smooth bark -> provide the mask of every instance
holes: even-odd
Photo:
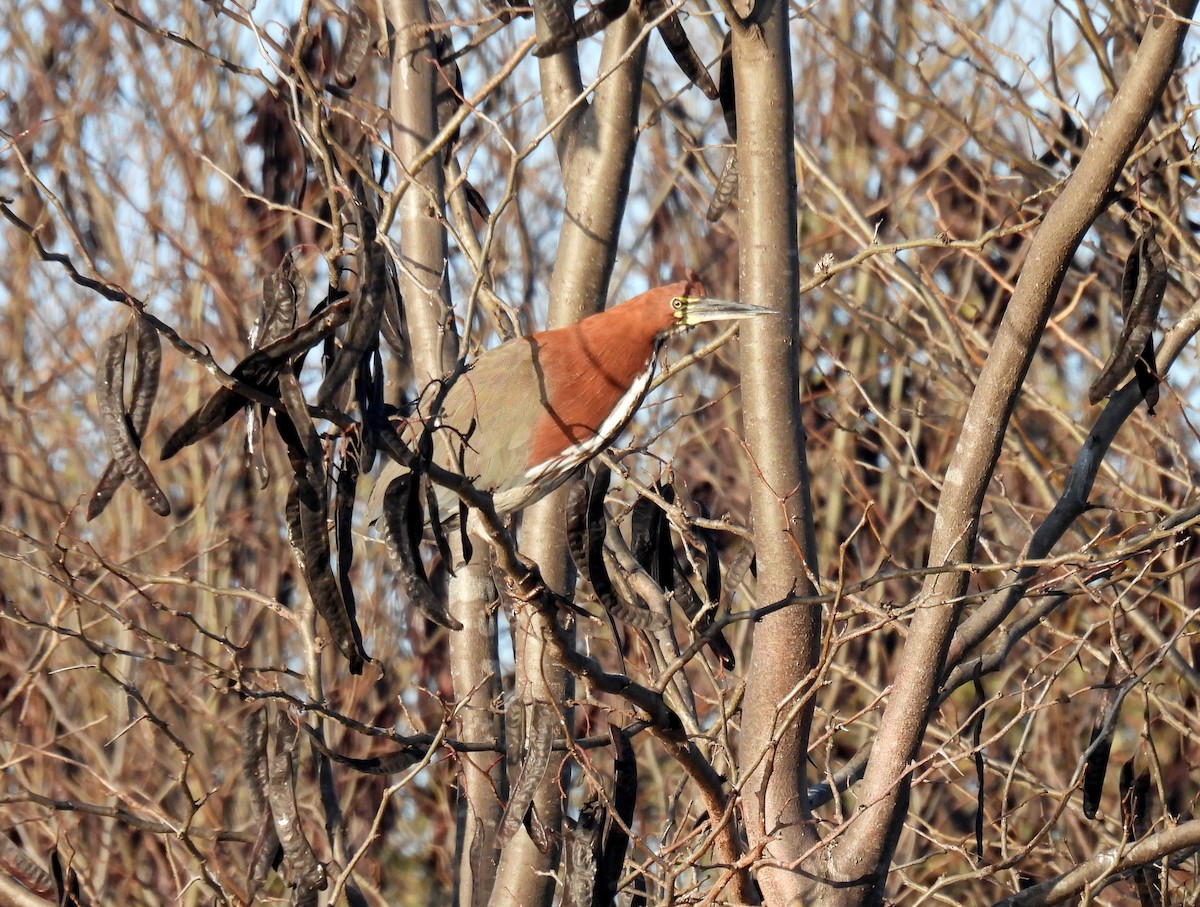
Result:
[[[792,85],[785,4],[760,4],[749,27],[735,29],[733,43],[738,112],[739,209],[741,216],[740,299],[778,310],[775,317],[750,321],[742,326],[742,388],[760,602],[812,591],[806,567],[816,574],[816,552],[800,399],[796,176],[793,150]],[[790,867],[815,840],[807,799],[807,741],[812,718],[812,700],[805,698],[817,660],[821,621],[820,606],[785,608],[761,620],[755,627],[743,709],[739,765],[746,830],[750,849],[764,848],[764,862],[756,877],[767,904],[786,904],[801,892],[802,878]]]

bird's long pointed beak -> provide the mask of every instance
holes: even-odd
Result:
[[[730,320],[775,314],[774,310],[736,301],[704,297],[689,301],[686,314],[686,324],[690,326],[706,322]]]

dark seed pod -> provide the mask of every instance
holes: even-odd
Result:
[[[363,273],[363,281],[358,300],[351,313],[345,336],[323,380],[317,399],[319,406],[329,405],[340,390],[355,372],[363,358],[371,355],[378,346],[380,325],[390,284],[387,257],[382,245],[377,241],[375,217],[364,207],[359,207],[362,247],[360,257]]]
[[[550,764],[555,733],[559,725],[557,715],[552,704],[545,702],[535,702],[531,705],[523,756],[516,779],[511,788],[509,800],[502,815],[496,837],[497,847],[506,844],[521,825]]]
[[[1164,257],[1149,228],[1139,239],[1126,265],[1122,281],[1122,306],[1124,325],[1119,339],[1104,367],[1089,389],[1089,400],[1094,405],[1109,395],[1127,375],[1140,357],[1145,359],[1147,342],[1151,340],[1168,279]]]
[[[129,482],[141,495],[151,509],[162,517],[170,514],[170,505],[139,452],[139,441],[135,438],[126,413],[123,396],[124,366],[127,338],[123,330],[109,338],[104,347],[102,364],[97,384],[100,403],[100,410],[106,438],[113,458]]]
[[[51,852],[51,868],[56,894],[56,903],[62,907],[89,907],[89,902],[84,898],[77,873],[69,866],[64,868],[57,850]]]
[[[352,624],[356,625],[356,602],[351,574],[354,558],[353,533],[353,518],[359,468],[357,447],[347,444],[342,457],[335,485],[335,506],[334,511],[335,543],[337,558],[337,577],[343,603]]]
[[[264,278],[262,294],[263,306],[256,332],[251,339],[251,349],[257,349],[277,341],[295,329],[298,316],[298,310],[306,291],[306,282],[294,266],[292,254],[285,255],[279,267]]]
[[[1107,716],[1105,711],[1101,711],[1097,716],[1089,742],[1090,754],[1085,765],[1082,784],[1083,812],[1086,818],[1094,819],[1098,810],[1103,790],[1103,786],[1109,762],[1114,729],[1110,729],[1107,734],[1102,732]]]
[[[135,346],[134,373],[132,383],[132,401],[129,416],[134,444],[140,449],[145,437],[159,385],[161,365],[161,338],[147,320],[136,316],[133,323]],[[125,475],[117,461],[109,461],[88,503],[86,518],[90,521],[102,513],[125,480]]]
[[[719,98],[724,118],[730,138],[735,142],[737,141],[737,121],[735,81],[732,52],[732,32],[727,32],[723,40],[718,73],[719,83]]]
[[[243,758],[242,763],[243,776],[247,783],[251,801],[257,815],[265,814],[268,809],[266,789],[268,781],[267,754],[267,707],[261,704],[254,706],[248,714],[243,728],[242,741]]]
[[[614,748],[614,787],[611,799],[613,809],[619,822],[610,817],[606,827],[596,881],[596,888],[593,903],[610,904],[615,902],[618,885],[622,875],[629,840],[626,830],[633,821],[637,789],[637,768],[635,755],[629,739],[623,730],[616,726],[609,726]]]
[[[327,307],[300,326],[279,339],[251,353],[232,372],[233,377],[252,385],[269,394],[275,394],[278,389],[277,379],[280,371],[291,366],[294,359],[302,360],[307,351],[337,329],[349,316],[350,304],[339,302]],[[169,437],[161,452],[161,460],[167,460],[184,448],[206,437],[239,412],[248,400],[233,389],[222,387]]]
[[[408,599],[426,618],[439,625],[452,630],[461,630],[464,626],[448,613],[431,588],[419,556],[419,536],[414,536],[410,528],[408,514],[411,502],[416,492],[414,477],[409,473],[397,477],[390,482],[383,496],[381,512],[377,527],[384,542],[390,563],[398,576]]]
[[[341,87],[349,87],[354,81],[370,46],[371,28],[370,20],[358,3],[350,3],[343,42],[333,72],[334,81]]]
[[[292,750],[296,737],[296,728],[286,713],[280,709],[275,724],[275,754],[268,762],[269,773],[268,800],[275,827],[291,877],[288,881],[299,888],[322,891],[327,885],[325,868],[317,859],[305,835],[299,817],[294,788]]]
[[[630,4],[630,0],[605,0],[572,23],[569,30],[554,35],[540,44],[533,54],[540,58],[552,56],[574,46],[579,42],[600,32],[627,12]]]
[[[532,6],[535,12],[535,18],[544,22],[549,33],[548,41],[555,46],[561,45],[560,49],[571,46],[574,39],[574,22],[570,5],[562,0],[533,0]],[[551,51],[535,51],[535,56],[550,56]]]
[[[300,516],[303,531],[305,574],[310,594],[317,610],[327,624],[334,642],[348,662],[350,672],[355,675],[361,674],[366,656],[363,651],[359,630],[343,599],[331,568],[329,543],[326,531],[326,518],[323,510],[314,511],[305,506],[301,495]]]
[[[597,468],[590,490],[586,482],[575,483],[569,496],[567,537],[569,550],[579,572],[590,584],[597,601],[615,619],[633,628],[647,631],[660,630],[667,626],[668,618],[664,615],[622,600],[616,593],[604,560],[604,545],[607,529],[607,516],[603,503],[610,480],[610,469],[602,466]]]
[[[288,432],[303,439],[300,443],[289,443],[289,454],[295,475],[288,498],[287,511],[289,538],[315,608],[325,621],[335,644],[346,658],[352,674],[361,674],[364,662],[369,659],[363,648],[360,631],[351,608],[344,599],[332,569],[327,523],[328,509],[322,454],[315,430],[305,408],[298,382],[292,374],[286,374],[280,382],[287,413],[286,424],[293,426],[299,421],[302,427]],[[282,431],[285,420],[277,419]]]
[[[659,23],[658,30],[673,58],[684,74],[712,100],[719,99],[719,91],[690,42],[677,13],[672,13]],[[665,0],[640,0],[643,15],[647,22],[659,19],[667,11],[668,6]]]
[[[562,907],[592,907],[596,888],[600,846],[599,842],[607,812],[599,801],[594,799],[588,801],[580,811],[579,817],[575,822],[568,821],[568,827],[564,835],[564,846],[562,880]]]
[[[132,325],[135,347],[135,365],[132,384],[132,399],[130,409],[130,417],[135,439],[139,446],[143,442],[159,387],[162,356],[161,338],[149,321],[141,317],[136,317]]]

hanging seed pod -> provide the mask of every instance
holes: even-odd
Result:
[[[338,302],[326,307],[293,331],[253,352],[234,368],[232,376],[269,394],[277,393],[279,373],[296,359],[302,360],[304,354],[345,322],[350,313],[348,303]],[[164,461],[212,433],[236,414],[248,401],[234,389],[222,387],[169,437],[162,450],[160,458]]]
[[[140,440],[135,437],[124,405],[124,364],[127,342],[126,332],[121,331],[109,338],[103,349],[101,368],[98,377],[97,388],[104,431],[114,462],[118,465],[128,481],[142,496],[151,510],[162,516],[170,515],[170,505],[139,451]]]
[[[148,427],[153,405],[158,391],[161,365],[161,338],[147,320],[141,317],[135,317],[132,327],[134,332],[135,348],[134,372],[132,383],[132,401],[128,417],[134,445],[139,451]],[[101,514],[125,480],[125,473],[116,461],[112,460],[107,465],[88,503],[86,517],[89,521]]]
[[[380,325],[390,284],[387,257],[382,245],[377,240],[377,226],[374,216],[364,207],[360,206],[361,242],[360,259],[363,279],[358,298],[350,316],[345,336],[326,373],[317,397],[317,403],[321,406],[330,405],[338,393],[359,367],[360,362],[378,348]]]
[[[717,183],[712,200],[706,214],[706,220],[714,223],[720,220],[731,205],[737,195],[739,179],[739,172],[736,148],[731,150]]]
[[[627,12],[630,4],[630,0],[605,0],[570,24],[569,28],[541,42],[533,55],[540,58],[552,56],[578,44],[582,40],[600,32]]]
[[[538,789],[550,765],[555,731],[560,726],[554,707],[551,703],[538,701],[531,704],[523,757],[516,779],[511,787],[509,800],[502,815],[496,837],[497,847],[506,844],[521,825]]]
[[[353,84],[369,49],[371,34],[371,22],[359,4],[351,2],[347,18],[343,42],[332,73],[335,83],[344,88]]]
[[[296,728],[285,712],[280,709],[275,722],[275,755],[268,760],[269,776],[267,795],[275,827],[290,873],[289,883],[301,889],[322,890],[328,885],[325,868],[317,859],[304,833],[295,798],[292,750],[296,737]]]
[[[334,643],[347,660],[351,674],[360,675],[365,661],[370,660],[363,648],[360,629],[342,597],[338,583],[333,573],[327,528],[327,500],[323,481],[318,485],[313,485],[310,465],[300,450],[293,446],[288,449],[295,476],[289,490],[286,507],[289,540],[315,608],[327,624]]]
[[[659,23],[658,30],[676,63],[691,82],[701,89],[706,96],[712,100],[719,100],[719,91],[690,42],[678,14],[673,12]],[[665,0],[639,0],[644,18],[647,22],[659,19],[669,8]]]
[[[570,5],[564,0],[533,0],[535,18],[544,22],[549,33],[548,41],[553,46],[561,45],[560,49],[571,46],[574,36],[574,22]],[[535,56],[550,56],[552,51],[535,52]]]
[[[602,466],[597,468],[590,490],[586,482],[574,483],[568,499],[568,519],[567,534],[568,548],[579,572],[589,583],[598,603],[615,619],[633,628],[648,631],[663,630],[668,624],[667,616],[622,599],[616,593],[604,559],[604,546],[607,529],[607,515],[603,506],[610,479],[610,469]]]
[[[410,472],[390,480],[383,497],[381,511],[377,526],[386,548],[389,560],[409,600],[426,618],[439,625],[452,630],[463,630],[462,624],[451,616],[437,597],[430,585],[419,556],[420,527],[423,521],[417,522],[417,530],[413,531],[409,515],[416,504],[416,480]]]
[[[1156,324],[1168,277],[1163,256],[1151,230],[1147,229],[1139,239],[1126,265],[1122,281],[1122,309],[1124,324],[1120,337],[1104,367],[1089,389],[1089,400],[1094,405],[1109,395],[1126,376],[1140,357],[1144,360]],[[1144,366],[1152,371],[1154,365],[1144,362]],[[1153,348],[1151,344],[1148,358],[1153,359]],[[1144,380],[1139,375],[1139,384]]]
[[[565,833],[562,878],[562,907],[591,907],[595,902],[593,896],[596,889],[601,835],[607,812],[597,798],[588,801],[580,811],[578,819],[574,821],[568,820],[568,827]]]
[[[616,818],[610,816],[606,826],[596,880],[596,888],[593,903],[611,904],[615,902],[618,885],[622,876],[629,839],[627,831],[633,821],[637,790],[637,766],[634,751],[628,736],[622,728],[612,725],[610,731],[614,749],[614,785],[610,801]]]

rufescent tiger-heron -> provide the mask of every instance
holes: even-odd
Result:
[[[584,464],[612,443],[632,418],[650,388],[659,351],[669,337],[701,323],[770,315],[772,309],[708,297],[700,281],[690,278],[650,290],[571,325],[518,337],[480,354],[447,391],[434,430],[436,465],[468,477],[477,489],[492,494],[496,511],[502,515],[524,509],[559,486]],[[390,461],[380,472],[368,504],[369,520],[378,518],[388,484],[406,472],[405,466]],[[437,500],[443,518],[458,514],[457,496],[450,489],[437,488]]]

